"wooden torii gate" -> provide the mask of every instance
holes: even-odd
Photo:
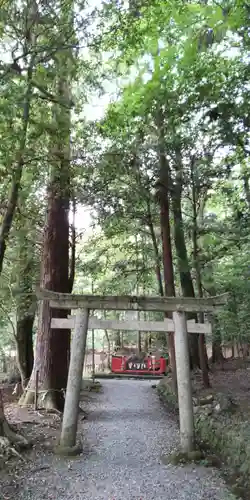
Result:
[[[211,323],[202,324],[186,321],[186,312],[208,312],[213,313],[227,303],[228,294],[206,298],[126,296],[108,296],[64,294],[46,290],[38,290],[37,295],[38,299],[49,301],[50,308],[74,309],[78,310],[75,316],[67,319],[52,318],[51,323],[52,328],[75,328],[71,348],[70,361],[61,434],[58,448],[58,452],[71,454],[79,452],[81,448],[76,443],[77,428],[79,405],[87,332],[89,328],[110,328],[146,331],[148,327],[153,331],[174,331],[175,343],[180,429],[180,444],[182,451],[187,452],[192,450],[194,446],[194,427],[192,391],[190,372],[188,341],[188,333],[211,333]],[[127,320],[123,321],[111,320],[99,320],[89,316],[90,310],[129,310],[144,311],[173,312],[173,320],[166,320],[162,322],[151,322]]]

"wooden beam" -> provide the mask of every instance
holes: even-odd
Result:
[[[219,308],[224,307],[228,299],[228,294],[206,298],[167,297],[126,296],[82,295],[64,294],[42,289],[37,290],[37,299],[48,300],[51,308],[74,309],[88,309],[93,310],[97,309],[102,310],[136,310],[159,311],[165,312],[172,311],[201,312],[212,312]]]
[[[174,322],[170,318],[163,321],[154,321],[124,320],[124,321],[109,319],[111,320],[99,319],[95,317],[90,317],[88,327],[89,329],[114,330],[136,331],[149,332],[174,332]],[[188,333],[199,333],[212,334],[211,323],[197,323],[193,320],[188,320],[187,325]],[[71,316],[68,318],[52,318],[51,323],[51,328],[72,329],[75,327],[75,316]]]

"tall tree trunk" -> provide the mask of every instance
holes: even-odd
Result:
[[[212,363],[220,363],[224,361],[224,357],[223,355],[221,343],[221,338],[220,340],[219,336],[214,336],[212,343]]]
[[[221,363],[225,360],[224,359],[222,348],[222,341],[220,328],[219,324],[218,319],[215,315],[212,319],[212,327],[213,325],[212,332],[212,362],[215,363]],[[210,282],[209,286],[207,286],[208,291],[211,296],[216,296],[216,289],[213,283],[213,269],[211,264],[210,267],[209,271],[210,278]]]
[[[24,52],[29,53],[33,49],[33,56],[31,57],[29,66],[27,71],[26,82],[26,89],[23,106],[22,123],[22,130],[19,136],[19,143],[15,161],[13,163],[13,168],[12,179],[6,208],[1,220],[0,231],[0,276],[2,271],[7,242],[11,229],[17,205],[20,190],[23,171],[24,161],[29,123],[32,94],[32,80],[33,68],[36,54],[34,48],[36,42],[36,38],[30,30],[29,32],[29,38],[26,39],[25,43]],[[29,25],[29,19],[25,19],[27,26]],[[30,24],[34,26],[34,18]],[[26,14],[29,15],[33,12]]]
[[[212,363],[222,363],[224,360],[223,352],[222,347],[222,341],[220,329],[218,320],[215,316],[213,319],[213,324],[212,345]]]
[[[115,350],[120,349],[122,347],[121,336],[120,331],[115,331],[114,338],[114,344]]]
[[[75,274],[76,249],[76,225],[75,221],[76,211],[76,202],[75,197],[73,197],[72,206],[73,218],[72,223],[70,229],[70,237],[71,235],[70,242],[70,251],[71,249],[70,255],[69,276],[69,293],[71,293],[73,289]]]
[[[111,370],[111,351],[110,340],[109,336],[108,331],[107,329],[104,330],[106,341],[107,339],[108,353],[108,369]]]
[[[194,165],[191,161],[191,169],[192,191],[192,203],[193,215],[192,230],[193,252],[193,263],[196,275],[196,283],[198,292],[198,296],[201,298],[203,297],[203,293],[201,277],[200,261],[199,256],[198,240],[197,219],[197,208],[196,189],[196,185],[194,171]],[[208,362],[206,346],[205,335],[203,334],[199,334],[199,353],[200,365],[202,372],[203,382],[205,389],[210,387],[209,375],[208,370]],[[199,312],[198,317],[200,323],[204,323],[204,314]]]
[[[164,291],[161,272],[161,259],[157,242],[156,236],[152,219],[151,209],[149,199],[147,202],[147,218],[146,216],[147,223],[150,233],[154,252],[155,260],[155,268],[158,286],[159,291],[159,295],[162,296],[164,295]]]
[[[30,53],[31,55],[26,75],[26,89],[23,101],[22,129],[19,135],[19,142],[15,160],[13,163],[13,168],[12,179],[6,209],[3,215],[0,228],[0,274],[1,276],[7,243],[15,214],[21,185],[27,141],[33,85],[32,84],[33,68],[35,64],[36,54],[36,18],[37,6],[35,2],[28,1],[24,7],[23,12],[26,31],[24,42],[23,53],[26,54]],[[5,417],[4,412],[2,394],[0,389],[0,435],[8,438],[11,443],[27,444],[26,440],[12,431]]]
[[[47,302],[43,301],[40,305],[34,367],[26,396],[22,404],[28,404],[33,401],[36,375],[37,370],[39,373],[39,385],[40,399],[39,403],[49,408],[63,409],[63,391],[65,390],[67,382],[68,366],[70,343],[70,331],[50,328],[51,311]],[[69,292],[69,223],[68,218],[69,200],[65,193],[66,172],[63,170],[67,167],[63,164],[59,177],[58,173],[54,173],[48,193],[48,211],[44,234],[44,238],[42,262],[41,287],[46,289],[65,293]],[[57,317],[66,318],[68,314],[67,310],[58,309],[53,311],[53,317]]]
[[[114,331],[113,337],[114,341],[114,350],[119,350],[121,349],[123,345],[123,341],[121,332],[119,331]],[[115,319],[119,320],[120,318],[120,311],[114,311]],[[106,318],[106,315],[105,316]]]
[[[185,239],[181,205],[181,199],[182,189],[180,181],[172,190],[172,203],[174,222],[174,235],[178,266],[182,291],[184,297],[195,297],[194,289],[191,275],[188,257]],[[190,360],[190,364],[191,368],[200,367],[199,358],[199,349],[198,334],[189,334]]]
[[[1,370],[3,374],[7,373],[7,367],[6,356],[4,351],[1,345],[0,347],[0,354]]]
[[[32,372],[34,360],[33,349],[33,328],[35,316],[35,313],[29,314],[25,313],[24,316],[21,311],[18,311],[17,322],[16,336],[17,354],[17,362],[21,377],[22,385],[23,389],[26,386],[30,378]]]
[[[142,350],[141,332],[142,331],[138,331],[137,334],[137,346],[138,352],[141,352]],[[138,315],[138,321],[140,318],[139,313]]]
[[[139,250],[138,237],[136,233],[135,239],[136,257],[136,294],[138,297],[139,293],[139,271],[138,273],[139,265]],[[141,352],[142,348],[141,335],[141,331],[138,331],[137,334],[137,348],[139,353]],[[139,322],[140,318],[140,313],[138,310],[137,315],[137,319]]]
[[[72,56],[71,51],[65,50],[56,57],[56,74],[55,85],[57,94],[64,103],[61,107],[57,103],[53,110],[54,126],[57,131],[57,141],[51,136],[51,180],[48,189],[48,201],[47,218],[44,231],[41,280],[41,287],[46,289],[64,293],[68,293],[73,285],[69,278],[69,216],[70,194],[70,140],[71,118],[70,114],[71,92],[71,72]],[[33,400],[36,375],[38,371],[39,391],[39,404],[49,408],[63,409],[64,403],[64,394],[67,383],[70,343],[70,330],[50,329],[51,312],[47,301],[42,301],[40,305],[34,367],[23,404],[29,403]],[[53,317],[66,318],[69,311],[61,309],[53,309]],[[67,12],[62,12],[62,21],[65,16],[65,24],[72,15],[70,5],[66,7]]]
[[[243,187],[245,195],[245,197],[248,207],[248,211],[250,208],[250,188],[249,186],[250,174],[248,165],[242,164],[241,167],[241,174],[243,183]],[[238,139],[238,141],[240,146],[243,150],[245,154],[245,156],[249,156],[246,151],[246,150],[242,141]]]
[[[21,227],[19,229],[19,266],[18,287],[19,293],[17,299],[17,310],[16,314],[17,318],[16,327],[16,333],[15,337],[17,348],[17,360],[23,388],[27,385],[32,372],[34,359],[33,352],[33,330],[36,308],[36,299],[33,292],[33,285],[34,269],[36,268],[35,255],[35,249],[32,240],[32,231],[27,223],[22,216],[20,223]]]
[[[159,146],[158,150],[159,162],[159,180],[157,184],[158,191],[157,192],[157,197],[159,202],[160,208],[161,240],[162,238],[163,269],[164,277],[164,291],[166,296],[175,296],[174,273],[173,269],[172,248],[170,225],[169,189],[169,166],[166,157],[164,143],[165,145],[164,136],[164,119],[160,110],[157,117],[158,132],[159,136]],[[177,385],[176,364],[174,340],[174,332],[168,332],[168,345],[172,375],[173,389],[177,394]],[[168,317],[172,317],[172,313],[165,315]]]
[[[169,204],[168,195],[166,195],[164,199],[162,198],[160,202],[160,209],[161,231],[163,254],[163,263],[164,283],[164,287],[165,295],[171,297],[175,297],[174,275],[173,271],[172,250],[171,236],[170,229],[170,219]],[[174,332],[168,332],[168,344],[169,352],[173,383],[173,388],[177,394],[177,386],[176,363],[175,353],[174,338]],[[172,313],[167,313],[165,317],[172,318]]]

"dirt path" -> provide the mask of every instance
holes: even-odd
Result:
[[[20,500],[154,500],[222,500],[231,498],[223,482],[216,471],[198,466],[180,466],[164,465],[161,461],[162,454],[171,451],[178,441],[178,432],[175,422],[169,417],[159,401],[155,390],[151,388],[152,382],[128,380],[110,380],[102,382],[103,392],[99,394],[94,394],[88,408],[88,421],[81,423],[85,446],[84,454],[79,458],[70,460],[49,455],[38,456],[35,463],[24,466],[22,473],[6,482],[2,483],[0,491],[0,499],[18,498]]]

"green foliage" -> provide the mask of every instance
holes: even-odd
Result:
[[[46,189],[52,168],[56,168],[62,155],[70,155],[70,197],[91,208],[94,220],[91,236],[84,242],[78,240],[75,289],[103,293],[160,294],[159,277],[162,267],[159,201],[159,179],[162,172],[162,156],[169,174],[168,195],[172,203],[175,196],[180,197],[186,246],[196,293],[200,293],[198,283],[200,270],[203,295],[231,291],[233,297],[228,307],[219,318],[220,329],[224,340],[248,340],[250,288],[248,284],[250,196],[249,137],[249,13],[247,5],[239,1],[185,2],[181,0],[130,2],[129,8],[122,2],[103,2],[97,9],[78,1],[53,2],[36,8],[36,1],[4,2],[1,13],[0,38],[1,53],[6,53],[0,64],[1,111],[0,130],[1,141],[0,164],[0,216],[2,221],[17,160],[21,153],[24,164],[16,213],[9,240],[0,287],[2,331],[11,332],[16,316],[16,309],[26,294],[27,305],[39,278],[42,235],[46,213]],[[96,123],[83,117],[83,107],[92,91],[103,94],[106,83],[116,83],[118,96],[108,107],[104,117]],[[23,108],[30,90],[30,106],[27,127],[24,131]],[[173,251],[176,289],[180,289],[176,247]],[[58,92],[58,81],[68,85],[69,93]],[[175,227],[171,211],[171,231]]]
[[[88,36],[82,33],[82,23],[87,22],[91,15],[89,11],[84,18],[79,12],[80,3],[71,1],[50,3],[49,8],[32,0],[23,0],[19,2],[1,2],[0,56],[0,85],[1,89],[0,108],[1,112],[0,127],[1,144],[0,161],[0,216],[1,252],[4,247],[2,238],[5,218],[10,226],[4,258],[4,265],[0,280],[0,325],[1,345],[13,345],[16,333],[16,320],[33,313],[36,309],[35,290],[40,278],[41,256],[44,224],[46,219],[47,189],[52,169],[56,170],[58,164],[67,158],[71,115],[74,115],[74,124],[78,131],[72,138],[72,156],[79,142],[77,134],[80,134],[78,123],[82,123],[80,115],[86,97],[84,93],[87,80],[82,73],[83,69],[87,72],[90,80],[92,69],[87,57],[79,54],[80,44],[85,43]],[[72,160],[72,175],[71,196],[78,199],[78,192],[74,193],[79,167]],[[19,167],[20,181],[14,187],[17,194],[17,201],[13,209],[11,194],[16,171]],[[80,93],[75,92],[75,84],[81,79],[82,88]],[[9,219],[8,210],[13,210],[14,220]],[[75,20],[73,17],[74,7],[76,7]],[[92,87],[88,81],[88,91]],[[66,96],[66,86],[70,91]]]
[[[114,56],[104,68],[114,77],[118,78],[119,98],[109,106],[104,119],[95,127],[103,142],[102,151],[94,155],[95,171],[91,165],[87,178],[87,198],[96,211],[97,220],[109,245],[115,250],[114,236],[118,237],[121,243],[133,238],[134,233],[149,229],[147,207],[150,206],[153,226],[157,236],[158,251],[161,259],[161,248],[159,236],[159,210],[155,192],[160,169],[160,156],[164,154],[170,174],[170,198],[180,190],[182,214],[190,267],[194,269],[193,275],[198,281],[197,273],[200,268],[203,295],[232,291],[229,307],[219,317],[219,328],[224,340],[249,341],[249,308],[248,263],[250,202],[249,187],[249,132],[248,113],[249,91],[249,22],[246,5],[236,2],[187,3],[179,1],[167,2],[157,1],[131,5],[128,9],[113,2],[105,3],[101,16],[101,23],[108,27],[102,37],[101,50],[107,50]],[[126,292],[125,269],[118,265],[112,275],[112,289]],[[152,263],[152,281],[156,261],[155,254],[147,252],[148,262]],[[147,294],[158,288],[148,284],[146,288]],[[177,290],[179,286],[179,277],[175,271]],[[146,237],[153,247],[149,231]],[[150,264],[145,270],[147,282]],[[111,267],[106,267],[107,276]]]
[[[233,486],[233,492],[240,495],[249,490],[250,450],[249,444],[250,440],[250,427],[249,422],[242,419],[238,414],[233,419],[232,415],[215,416],[200,414],[195,416],[195,433],[197,441],[202,447],[217,455],[223,464],[223,469],[232,485],[231,477],[234,479]],[[176,395],[173,393],[169,384],[162,380],[157,386],[157,391],[162,401],[169,407],[176,409],[178,406]]]

